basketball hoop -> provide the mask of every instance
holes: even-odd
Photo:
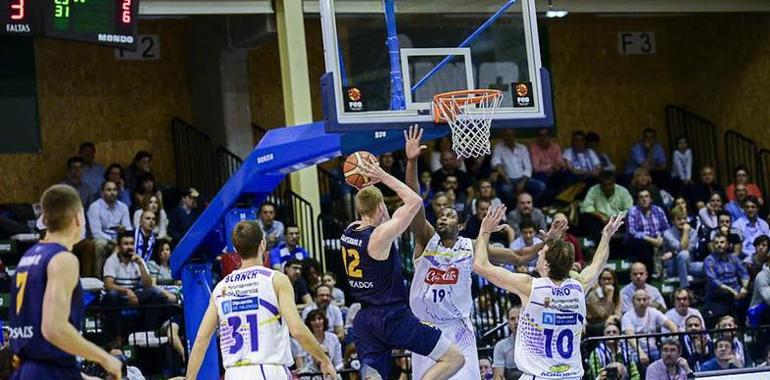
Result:
[[[491,122],[495,112],[501,104],[503,97],[502,91],[491,89],[473,89],[447,92],[435,95],[433,102],[433,114],[435,123],[448,123],[451,129],[453,149],[459,158],[482,157],[491,153],[490,144],[490,130]]]

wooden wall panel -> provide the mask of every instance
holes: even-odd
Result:
[[[190,111],[183,43],[185,20],[142,20],[139,29],[140,34],[159,34],[161,39],[161,59],[154,61],[115,61],[113,49],[86,44],[37,38],[35,46],[40,122],[43,146],[42,154],[3,155],[0,159],[0,171],[5,179],[0,184],[0,202],[22,201],[35,202],[46,187],[57,182],[65,175],[67,158],[76,153],[78,145],[83,141],[94,141],[97,146],[97,160],[105,166],[112,162],[128,165],[136,150],[143,149],[153,152],[156,175],[161,183],[174,183],[174,163],[171,143],[170,122],[173,115],[189,119]]]

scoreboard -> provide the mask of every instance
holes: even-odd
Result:
[[[39,36],[94,43],[126,49],[135,50],[138,19],[138,0],[0,0],[0,33],[21,36]]]

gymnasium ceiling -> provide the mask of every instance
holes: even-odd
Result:
[[[556,8],[574,13],[625,14],[653,14],[717,12],[770,12],[770,0],[552,0]],[[149,16],[156,15],[236,14],[269,14],[274,12],[271,0],[140,0],[140,14]],[[400,7],[408,7],[415,12],[437,12],[444,13],[457,12],[467,13],[480,9],[495,8],[504,2],[501,0],[433,0],[429,6],[420,6],[420,3],[430,3],[425,0],[396,0]],[[381,0],[335,0],[336,12],[343,11],[347,13],[366,13],[377,12],[381,7]],[[303,0],[305,12],[311,14],[318,13],[318,0]],[[544,12],[548,7],[548,0],[536,0],[538,11]]]

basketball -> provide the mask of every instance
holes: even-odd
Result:
[[[370,180],[364,173],[362,169],[362,162],[370,160],[373,158],[376,162],[377,159],[374,155],[366,151],[357,151],[347,157],[347,158],[343,164],[342,170],[346,182],[350,185],[358,189],[360,189],[369,184]]]

